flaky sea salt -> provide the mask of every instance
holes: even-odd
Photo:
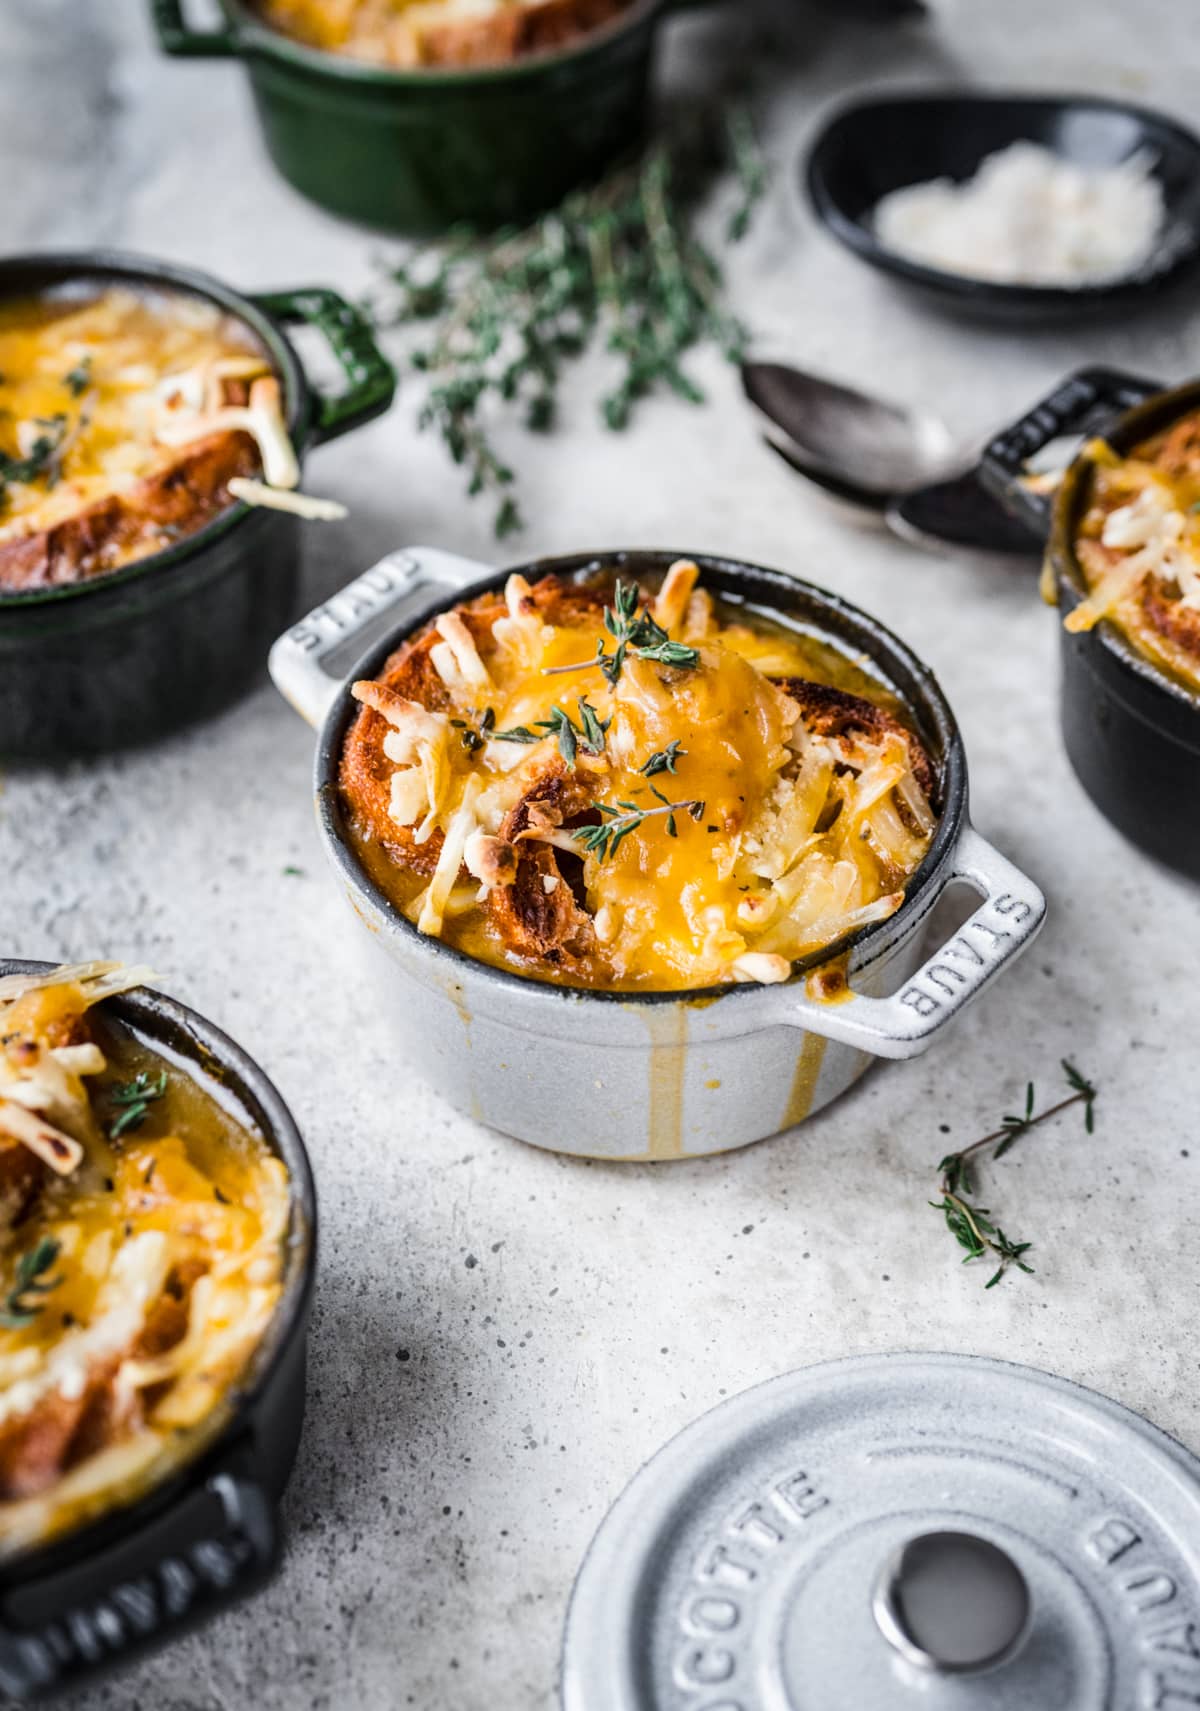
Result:
[[[883,245],[909,259],[947,271],[1003,283],[1074,286],[1112,280],[1134,272],[1153,252],[1165,221],[1162,190],[1144,150],[1111,167],[1085,167],[1066,160],[1039,144],[1018,142],[985,158],[972,178],[961,183],[942,178],[902,188],[881,199],[875,210],[874,228]]]

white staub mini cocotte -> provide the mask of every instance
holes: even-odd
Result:
[[[359,707],[351,692],[425,625],[486,593],[498,595],[515,571],[532,584],[547,574],[570,578],[610,565],[627,580],[653,579],[664,590],[678,551],[587,552],[496,572],[433,547],[398,550],[368,570],[275,642],[269,665],[280,692],[319,730],[315,774],[318,827],[327,857],[360,925],[371,997],[391,1024],[399,1088],[415,1073],[476,1120],[541,1147],[578,1156],[653,1161],[702,1157],[740,1147],[808,1119],[852,1084],[874,1058],[915,1056],[1012,962],[1039,930],[1046,907],[1040,889],[974,831],[968,817],[966,762],[958,729],[934,677],[909,650],[868,616],[798,577],[705,555],[688,555],[714,594],[778,616],[869,660],[880,679],[894,685],[940,761],[943,806],[928,853],[897,907],[846,944],[845,990],[832,1002],[801,973],[786,981],[752,978],[714,991],[603,992],[528,979],[461,952],[398,911],[371,879],[348,833],[337,785],[346,732]],[[930,910],[946,886],[960,879],[980,895],[980,906],[951,939],[930,952],[925,933]],[[350,643],[371,628],[384,631],[344,678],[340,670]],[[460,640],[452,623],[437,631],[448,647]]]
[[[944,271],[1000,283],[1069,287],[1109,282],[1133,273],[1152,256],[1164,225],[1164,196],[1147,151],[1139,150],[1117,165],[1089,168],[1063,158],[1041,145],[1022,140],[985,158],[971,178],[959,184],[945,177],[904,187],[883,197],[874,211],[874,228],[882,244],[903,257]]]

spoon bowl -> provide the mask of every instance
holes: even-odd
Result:
[[[944,424],[930,413],[913,411],[782,363],[746,362],[740,368],[745,396],[770,422],[765,441],[789,466],[840,506],[879,522],[913,545],[1030,556],[1029,533],[978,483],[975,457],[954,444]]]
[[[787,436],[788,450],[772,439],[774,447],[803,474],[843,498],[882,510],[897,496],[946,477],[963,462],[944,423],[931,413],[911,410],[786,364],[748,361],[740,367],[745,397]]]

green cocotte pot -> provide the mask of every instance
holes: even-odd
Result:
[[[557,202],[570,188],[599,174],[613,158],[638,140],[644,128],[654,39],[664,14],[696,0],[633,0],[623,15],[559,51],[532,55],[498,66],[400,71],[309,48],[264,25],[243,0],[221,0],[225,25],[215,30],[192,29],[183,18],[183,0],[150,0],[161,44],[170,55],[240,58],[246,63],[269,154],[283,175],[301,192],[336,213],[373,226],[413,233],[437,232],[459,222],[490,227],[523,218]]]
[[[300,534],[307,525],[287,513],[234,503],[201,529],[170,548],[88,581],[0,595],[0,761],[63,760],[145,742],[220,710],[250,688],[264,665],[269,644],[298,610]],[[281,383],[290,433],[297,455],[352,430],[386,410],[394,393],[395,377],[359,313],[333,291],[317,287],[248,297],[203,274],[141,258],[91,251],[83,254],[19,257],[0,261],[0,302],[72,286],[112,286],[201,297],[242,322],[269,356]],[[315,390],[283,328],[290,323],[310,326],[322,332],[347,382],[335,397]]]

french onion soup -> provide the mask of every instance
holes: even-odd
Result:
[[[259,13],[271,27],[309,46],[400,70],[428,67],[463,67],[502,63],[566,45],[618,15],[632,0],[258,0]]]
[[[1193,689],[1200,689],[1200,412],[1193,411],[1121,456],[1103,441],[1092,441],[1085,451],[1092,465],[1090,496],[1076,539],[1076,554],[1087,584],[1087,596],[1064,619],[1068,631],[1085,631],[1107,618],[1152,662]]]
[[[23,1550],[142,1493],[178,1466],[222,1412],[270,1322],[281,1293],[289,1203],[287,1170],[252,1127],[179,1063],[166,1060],[106,1013],[102,1000],[139,982],[145,973],[106,963],[0,978],[0,1557]]]
[[[359,706],[344,743],[339,778],[348,836],[367,874],[418,930],[492,965],[558,984],[605,990],[687,990],[737,981],[781,982],[795,962],[894,912],[930,844],[936,822],[937,782],[929,755],[886,686],[827,640],[708,594],[693,563],[679,561],[656,589],[602,575],[576,580],[549,574],[532,587],[516,573],[501,594],[486,594],[439,616],[391,655],[377,679],[352,686]]]
[[[147,292],[82,284],[0,304],[0,594],[82,582],[168,548],[207,525],[238,496],[253,500],[265,488],[295,488],[300,473],[284,420],[280,384],[267,354],[244,325],[201,297],[179,291]]]

